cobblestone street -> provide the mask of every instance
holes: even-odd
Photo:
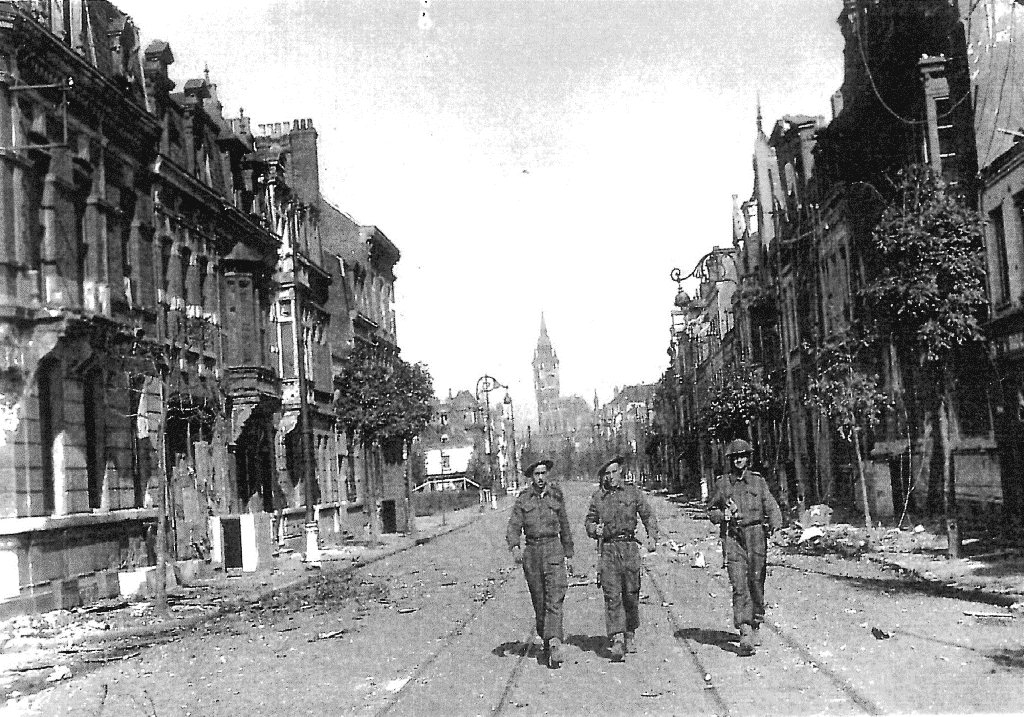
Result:
[[[368,715],[587,714],[759,714],[1012,713],[1024,710],[1019,684],[1024,672],[1024,638],[1018,617],[992,618],[1008,611],[952,597],[936,597],[918,589],[920,585],[872,562],[771,552],[767,596],[770,607],[764,644],[752,658],[737,657],[726,576],[716,538],[698,510],[653,498],[665,535],[658,554],[645,557],[639,653],[616,665],[608,660],[600,590],[594,582],[596,554],[580,527],[591,484],[565,483],[578,551],[565,607],[566,663],[556,671],[544,666],[531,636],[533,618],[522,572],[511,564],[503,539],[507,510],[489,511],[460,528],[362,567],[343,571],[329,564],[311,582],[223,615],[193,632],[168,635],[117,662],[97,663],[36,695],[9,702],[5,714],[58,715],[227,715],[250,714]],[[699,551],[709,567],[691,567]]]

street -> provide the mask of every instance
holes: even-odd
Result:
[[[522,571],[512,564],[503,540],[508,510],[488,511],[463,528],[345,574],[328,567],[308,585],[222,617],[192,633],[145,647],[135,657],[108,663],[56,685],[23,704],[27,714],[38,715],[372,715],[880,714],[893,713],[1018,713],[1024,711],[1024,637],[1019,618],[993,619],[988,606],[916,590],[914,584],[876,565],[829,556],[797,556],[771,549],[767,591],[768,613],[763,646],[750,658],[737,657],[728,588],[716,537],[699,509],[652,497],[664,534],[658,554],[645,556],[639,653],[616,665],[608,661],[600,588],[594,583],[596,552],[581,527],[592,483],[564,483],[577,549],[565,607],[566,663],[555,671],[540,663],[540,647],[532,641],[533,617]],[[691,567],[698,551],[705,556],[707,568]]]

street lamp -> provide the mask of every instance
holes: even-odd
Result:
[[[492,390],[507,389],[509,388],[490,375],[485,374],[477,380],[475,394],[478,407],[480,403],[480,392],[484,391],[486,408],[485,419],[485,450],[487,457],[487,473],[493,489],[493,453],[492,449],[493,441],[493,433],[489,402],[489,395]]]
[[[509,462],[510,468],[509,475],[510,479],[506,485],[506,489],[514,480],[518,488],[519,465],[518,454],[516,442],[516,438],[514,412],[514,405],[512,400],[507,390],[503,400],[503,404],[508,407],[511,425],[511,454]]]
[[[672,339],[677,349],[678,376],[682,385],[683,373],[688,374],[692,382],[685,396],[680,397],[687,405],[691,418],[696,410],[699,379],[714,369],[712,359],[716,350],[716,341],[720,342],[723,337],[720,327],[713,331],[718,318],[730,323],[731,310],[722,317],[725,308],[721,303],[721,297],[713,299],[710,287],[722,283],[738,284],[736,277],[737,248],[732,247],[724,249],[716,246],[698,259],[693,269],[687,275],[677,268],[672,269],[669,276],[677,285],[677,293],[674,302],[676,309],[672,313]],[[701,481],[702,499],[707,497],[708,481],[705,471],[703,450],[698,450],[698,464],[696,468]],[[683,282],[692,278],[699,279],[700,287],[693,298],[683,289]],[[718,307],[719,315],[715,317],[715,322],[708,322],[709,307],[713,304]],[[733,270],[731,276],[726,263],[727,259],[733,261]],[[681,335],[686,337],[684,347],[680,341]],[[679,415],[679,425],[683,425],[683,416]]]

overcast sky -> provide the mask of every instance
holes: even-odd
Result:
[[[731,243],[731,197],[749,197],[757,95],[760,91],[766,130],[782,114],[830,115],[829,98],[841,83],[842,39],[836,22],[843,0],[509,0],[354,1],[346,0],[114,0],[141,28],[144,45],[157,38],[169,41],[177,61],[170,70],[179,87],[208,67],[229,117],[242,108],[255,124],[312,118],[318,130],[323,195],[361,223],[378,225],[403,252],[397,271],[398,334],[404,358],[429,365],[438,394],[473,386],[484,372],[510,384],[518,415],[535,414],[530,364],[543,310],[561,365],[562,392],[609,400],[614,386],[655,381],[667,365],[669,313],[676,288],[668,276],[674,265],[688,271],[711,246]]]

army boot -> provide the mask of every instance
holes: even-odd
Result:
[[[635,638],[635,633],[632,631],[626,631],[625,636],[624,645],[626,653],[636,653],[637,651],[636,643]]]
[[[549,641],[548,662],[548,666],[552,668],[559,668],[564,659],[562,654],[561,645],[561,641],[557,638],[551,638]]]
[[[620,662],[624,660],[625,654],[625,650],[624,637],[623,633],[616,633],[612,638],[612,642],[610,650],[610,654],[612,661]]]
[[[750,624],[743,623],[740,628],[739,656],[749,656],[753,655],[755,651],[753,641],[753,630]]]

